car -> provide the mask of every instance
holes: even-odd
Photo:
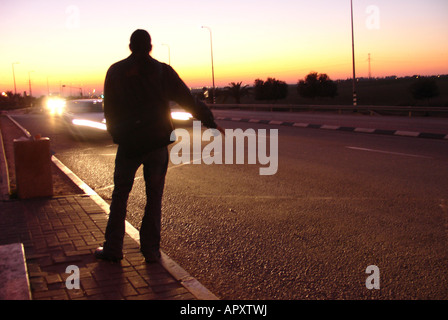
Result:
[[[80,138],[86,138],[93,135],[101,135],[107,132],[106,121],[104,117],[103,104],[103,99],[79,99],[77,100],[67,100],[64,105],[64,111],[62,115],[65,124],[72,136]],[[174,126],[191,124],[193,120],[193,116],[177,104],[171,101],[170,105],[172,122],[176,125]]]
[[[48,96],[44,98],[43,105],[43,109],[42,111],[46,112],[52,116],[61,116],[63,113],[65,109],[66,105],[66,100],[58,96]]]
[[[77,100],[67,100],[65,104],[65,108],[62,116],[66,127],[68,131],[73,137],[80,138],[85,138],[90,137],[93,135],[106,135],[107,129],[104,117],[103,106],[103,99],[79,99]]]

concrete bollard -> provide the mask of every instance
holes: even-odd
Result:
[[[46,138],[36,137],[37,138],[27,139],[23,138],[14,140],[14,151],[15,167],[17,191],[18,197],[22,199],[28,198],[52,196],[53,194],[53,186],[51,164],[50,139]]]

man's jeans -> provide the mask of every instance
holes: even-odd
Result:
[[[144,216],[142,220],[140,231],[140,240],[141,252],[147,259],[159,254],[161,223],[161,211],[164,186],[168,163],[168,151],[166,146],[139,157],[135,158],[127,158],[123,150],[119,145],[115,161],[114,188],[109,218],[105,233],[104,252],[107,256],[118,258],[122,258],[123,241],[125,233],[125,223],[128,198],[134,182],[136,172],[141,165],[143,165],[147,201]]]

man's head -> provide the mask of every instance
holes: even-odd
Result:
[[[152,49],[151,38],[148,32],[139,28],[132,33],[130,40],[129,48],[133,53],[138,52],[143,53],[147,53],[151,52]]]

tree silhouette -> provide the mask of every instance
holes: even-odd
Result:
[[[246,85],[242,86],[242,82],[234,83],[236,82],[232,82],[229,84],[230,85],[225,87],[225,93],[226,97],[230,97],[234,98],[236,103],[240,105],[241,99],[241,98],[250,94],[250,90],[249,85]]]
[[[297,85],[297,89],[300,96],[313,99],[317,97],[329,97],[334,98],[337,94],[337,84],[331,80],[327,74],[319,74],[316,72],[312,72],[306,76],[304,80],[300,80]]]
[[[255,96],[255,100],[276,100],[286,98],[288,91],[288,87],[286,82],[278,80],[269,77],[266,81],[260,79],[256,79],[254,84]]]
[[[430,99],[439,95],[439,90],[435,80],[431,79],[423,79],[415,82],[410,86],[410,90],[413,97],[418,100]]]
[[[0,95],[0,108],[3,109],[11,109],[25,106],[25,95],[23,96],[22,97],[20,93],[16,93],[16,94],[11,91],[5,91],[7,92],[2,92]]]

